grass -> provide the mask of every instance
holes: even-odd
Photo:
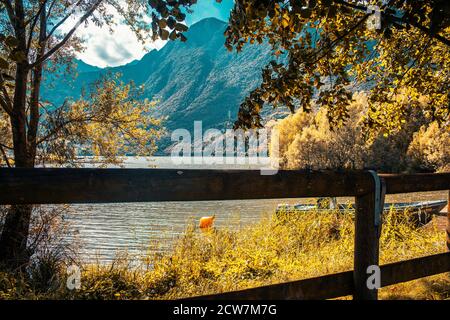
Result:
[[[354,221],[352,213],[310,211],[300,215],[282,214],[263,219],[258,223],[239,230],[218,229],[202,232],[190,225],[171,251],[164,254],[153,254],[142,257],[142,267],[132,266],[126,257],[119,258],[109,265],[82,265],[81,289],[69,291],[66,287],[65,267],[59,262],[52,262],[24,274],[16,275],[0,272],[0,298],[11,299],[170,299],[216,293],[323,275],[352,269],[353,255]],[[380,260],[382,264],[416,257],[429,255],[445,251],[445,235],[435,227],[417,228],[409,220],[407,213],[390,212],[384,216],[383,228],[380,240]],[[450,299],[450,278],[448,273],[380,289],[380,299]]]

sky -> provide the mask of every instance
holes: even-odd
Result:
[[[142,58],[149,50],[162,48],[166,43],[160,40],[153,42],[150,41],[144,45],[138,41],[133,32],[125,25],[120,22],[120,18],[112,8],[110,13],[115,16],[117,23],[112,34],[107,26],[102,28],[91,24],[84,26],[80,26],[76,34],[85,40],[84,44],[86,48],[83,52],[77,54],[77,58],[82,60],[88,64],[100,67],[117,66],[126,64],[134,60]],[[221,4],[213,0],[198,0],[198,3],[191,7],[194,12],[186,16],[186,23],[188,26],[208,17],[214,17],[224,21],[228,19],[229,13],[233,5],[233,0],[222,0]],[[71,28],[70,23],[67,23],[66,28]]]

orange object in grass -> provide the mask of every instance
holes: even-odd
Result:
[[[211,228],[214,222],[215,216],[214,214],[213,216],[211,216],[201,217],[200,220],[199,227],[202,229]]]

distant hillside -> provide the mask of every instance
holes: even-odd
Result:
[[[76,60],[76,68],[77,72],[81,73],[92,72],[98,72],[103,69],[98,67],[90,65],[86,63],[81,60]]]
[[[56,81],[48,80],[48,84],[43,90],[43,98],[58,104],[69,98],[78,98],[83,87],[88,88],[89,84],[108,72],[120,72],[125,82],[132,80],[138,85],[145,84],[145,97],[159,100],[157,114],[163,116],[169,116],[165,126],[170,130],[181,128],[192,130],[194,120],[203,120],[203,129],[214,128],[221,129],[235,120],[239,106],[246,95],[261,82],[261,70],[271,58],[269,45],[247,45],[241,53],[228,52],[224,46],[224,31],[227,23],[210,17],[192,25],[186,34],[188,41],[184,43],[178,41],[170,42],[158,51],[154,50],[145,55],[142,59],[120,67],[101,69],[90,66],[80,61],[77,68],[78,77],[74,79],[66,76]],[[166,139],[160,147],[166,147],[170,141]]]

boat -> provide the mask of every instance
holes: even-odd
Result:
[[[398,212],[402,212],[407,211],[409,215],[411,215],[412,220],[416,222],[420,225],[426,224],[431,220],[433,215],[439,215],[441,211],[447,204],[447,200],[438,200],[434,201],[411,202],[399,203],[384,203],[384,212],[388,212],[392,210]],[[276,211],[277,214],[284,212],[285,213],[302,213],[314,210],[317,211],[325,211],[336,210],[350,212],[355,211],[355,204],[337,204],[335,200],[327,201],[327,206],[325,207],[323,202],[319,202],[316,204],[278,204]]]

